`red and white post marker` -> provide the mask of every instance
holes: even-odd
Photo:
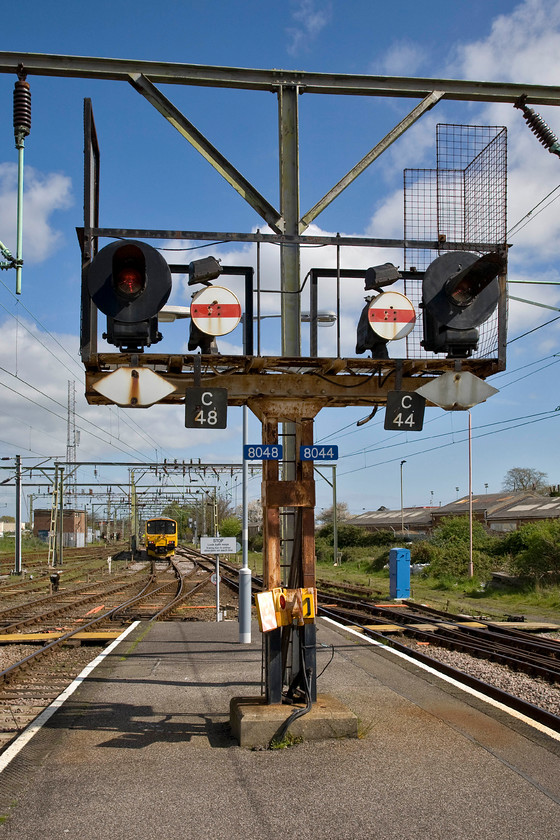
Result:
[[[226,335],[234,330],[240,322],[242,313],[240,303],[235,294],[225,287],[217,286],[209,286],[193,294],[190,311],[192,320],[201,331],[206,334],[216,336]]]
[[[385,292],[380,294],[371,301],[368,311],[368,318],[370,327],[377,335],[386,340],[395,340],[404,338],[411,332],[414,327],[416,320],[415,310],[410,300],[402,294],[397,292]]]

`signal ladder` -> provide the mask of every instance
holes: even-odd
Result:
[[[52,491],[51,511],[48,544],[48,566],[54,565],[56,559],[57,526],[58,522],[59,494],[59,490],[58,469],[55,473],[55,478]]]

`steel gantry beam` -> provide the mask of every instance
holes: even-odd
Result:
[[[158,83],[268,91],[275,92],[282,87],[298,87],[302,93],[417,98],[422,99],[434,90],[442,91],[446,99],[462,101],[498,102],[513,102],[526,92],[529,103],[560,106],[560,86],[445,79],[379,76],[374,75],[323,73],[274,69],[254,69],[180,63],[20,52],[0,51],[0,73],[17,73],[18,64],[23,64],[28,73],[35,75],[128,81],[131,74],[139,73]]]
[[[195,127],[146,77],[139,73],[132,73],[129,80],[134,89],[146,98],[168,121],[189,142],[256,211],[269,225],[276,233],[282,233],[284,229],[282,217],[278,212],[249,182]]]

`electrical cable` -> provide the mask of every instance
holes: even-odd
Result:
[[[15,300],[17,304],[25,310],[34,322],[44,330],[44,331],[60,348],[71,360],[79,369],[79,366],[76,360],[68,351],[52,334],[32,312],[22,303],[2,280],[0,282],[9,293]],[[8,311],[6,307],[2,307],[15,318],[17,317]],[[30,333],[40,343],[42,343],[37,337]],[[47,351],[53,353],[44,345],[43,345]],[[54,357],[59,361],[60,361],[58,357]]]
[[[507,345],[512,343],[535,332],[540,329],[556,321],[560,320],[560,315],[526,332],[514,338],[507,341]]]
[[[295,720],[309,713],[312,709],[311,692],[309,681],[310,676],[306,667],[304,646],[301,634],[299,634],[301,665],[300,671],[297,676],[294,682],[301,679],[303,683],[306,700],[306,706],[295,709],[289,717],[284,722],[278,731],[276,732],[271,741],[271,745],[281,742],[284,738],[289,728]]]
[[[378,451],[395,447],[396,446],[403,446],[401,441],[381,446],[375,444],[341,456],[340,460],[350,457],[353,457],[373,451]],[[546,412],[540,412],[535,414],[522,416],[508,420],[502,420],[482,425],[479,429],[489,428],[506,423],[512,423],[521,420],[531,419],[552,413],[548,411]],[[453,430],[449,432],[445,432],[423,438],[422,441],[434,440],[454,434]]]
[[[80,376],[83,375],[83,370],[76,360],[44,325],[31,310],[22,303],[1,279],[0,282],[15,300],[18,306],[22,307],[27,313],[35,324],[37,324],[60,348],[65,353],[75,366],[78,371]],[[20,321],[18,317],[7,308],[4,304],[0,303],[0,305],[9,315],[15,319],[17,324],[22,326],[29,334],[36,341],[55,358],[58,363],[63,365],[73,377],[78,375],[71,370],[40,338],[29,329],[23,321]],[[170,452],[170,450],[166,450],[157,443],[153,437],[146,435],[134,421],[130,420],[142,433],[146,441],[150,440],[158,450]],[[120,417],[126,425],[131,425],[124,417]]]
[[[321,671],[317,676],[317,680],[323,675],[332,662],[334,658],[335,654],[335,645],[327,645],[323,643],[319,643],[321,647],[327,648],[331,647],[331,657],[330,659]]]
[[[36,405],[43,410],[62,420],[67,424],[67,418],[58,414],[54,411],[16,390],[5,383],[0,383],[0,386],[5,388],[20,397]],[[131,450],[139,453],[143,458],[143,453],[130,446],[128,451],[111,442],[104,439],[90,430],[80,427],[83,432],[92,436],[111,446],[129,456]],[[51,397],[23,380],[0,367],[1,370],[32,388],[43,396],[48,398],[56,404],[62,405]],[[80,418],[93,425],[96,425],[84,418]]]
[[[527,220],[527,223],[537,216],[532,217],[532,215],[536,209],[558,190],[560,189],[560,184],[559,184],[552,190],[527,213],[516,223],[506,232],[506,237],[510,237],[517,233],[516,228],[523,222]],[[558,195],[554,200],[559,197]]]
[[[542,417],[536,420],[532,420],[510,427],[480,434],[474,434],[472,439],[476,439],[513,430],[525,426],[551,419],[554,417],[560,417],[560,411],[556,410],[547,417]],[[427,449],[405,455],[408,459],[420,455],[424,455],[437,450],[459,443],[464,443],[469,439],[465,437],[459,440],[441,444]],[[400,455],[395,458],[391,458],[384,461],[373,464],[363,466],[344,472],[339,473],[340,477],[351,474],[355,472],[362,471],[397,461],[403,456]]]

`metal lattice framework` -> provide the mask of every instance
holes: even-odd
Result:
[[[507,128],[495,126],[451,125],[441,124],[436,127],[437,169],[404,169],[404,235],[405,239],[404,260],[405,270],[423,272],[436,257],[450,249],[449,243],[454,243],[454,249],[484,253],[493,246],[506,244]],[[505,305],[480,328],[480,343],[475,358],[489,358],[498,356],[498,324],[503,320],[505,326]],[[409,275],[406,281],[406,291],[421,318],[422,283]],[[425,352],[420,345],[421,330],[417,329],[409,338],[406,355],[413,358],[432,358],[433,354]],[[406,243],[415,240],[430,240],[437,246],[432,249],[409,248]]]

